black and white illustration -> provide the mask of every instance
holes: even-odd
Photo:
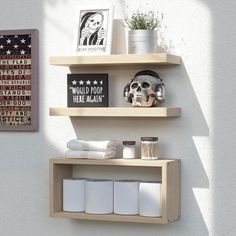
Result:
[[[77,41],[76,39],[77,49],[77,53],[82,54],[110,54],[111,44],[112,23],[113,17],[113,8],[106,8],[104,9],[80,10],[78,30]]]
[[[107,11],[103,12],[101,11],[99,12],[85,12],[81,18],[80,31],[79,45],[101,45],[105,46],[105,35],[107,31]],[[105,19],[103,18],[106,17]]]

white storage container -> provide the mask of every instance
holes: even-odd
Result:
[[[74,212],[83,212],[85,209],[85,180],[83,179],[63,179],[63,211]]]
[[[130,215],[134,215],[139,213],[139,182],[135,181],[131,181],[125,180],[123,181],[115,181],[114,184],[114,213],[117,214]]]
[[[85,194],[86,200],[85,207],[85,211],[86,213],[97,214],[106,214],[113,213],[113,181],[109,180],[88,180],[86,181]]]
[[[141,182],[139,188],[139,214],[142,216],[156,217],[161,216],[161,183],[153,182]]]

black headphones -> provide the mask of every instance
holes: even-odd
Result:
[[[134,76],[130,83],[132,83],[135,78],[139,76],[146,75],[152,76],[160,80],[161,80],[162,83],[162,80],[158,74],[154,71],[148,70],[143,70],[138,72],[134,75]]]
[[[164,85],[161,78],[160,77],[155,71],[147,70],[144,70],[137,72],[134,76],[132,80],[126,85],[123,92],[123,96],[127,102],[132,103],[132,98],[131,96],[127,96],[129,92],[130,85],[134,80],[135,78],[139,76],[146,75],[152,76],[158,80],[160,80],[162,85],[164,86]]]

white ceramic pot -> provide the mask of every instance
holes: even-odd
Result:
[[[156,49],[157,41],[157,31],[155,30],[130,30],[128,33],[128,53],[131,54],[138,54],[155,53]]]

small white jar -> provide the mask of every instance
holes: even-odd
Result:
[[[137,142],[133,141],[123,141],[123,158],[126,159],[134,159],[135,157],[135,143]]]

